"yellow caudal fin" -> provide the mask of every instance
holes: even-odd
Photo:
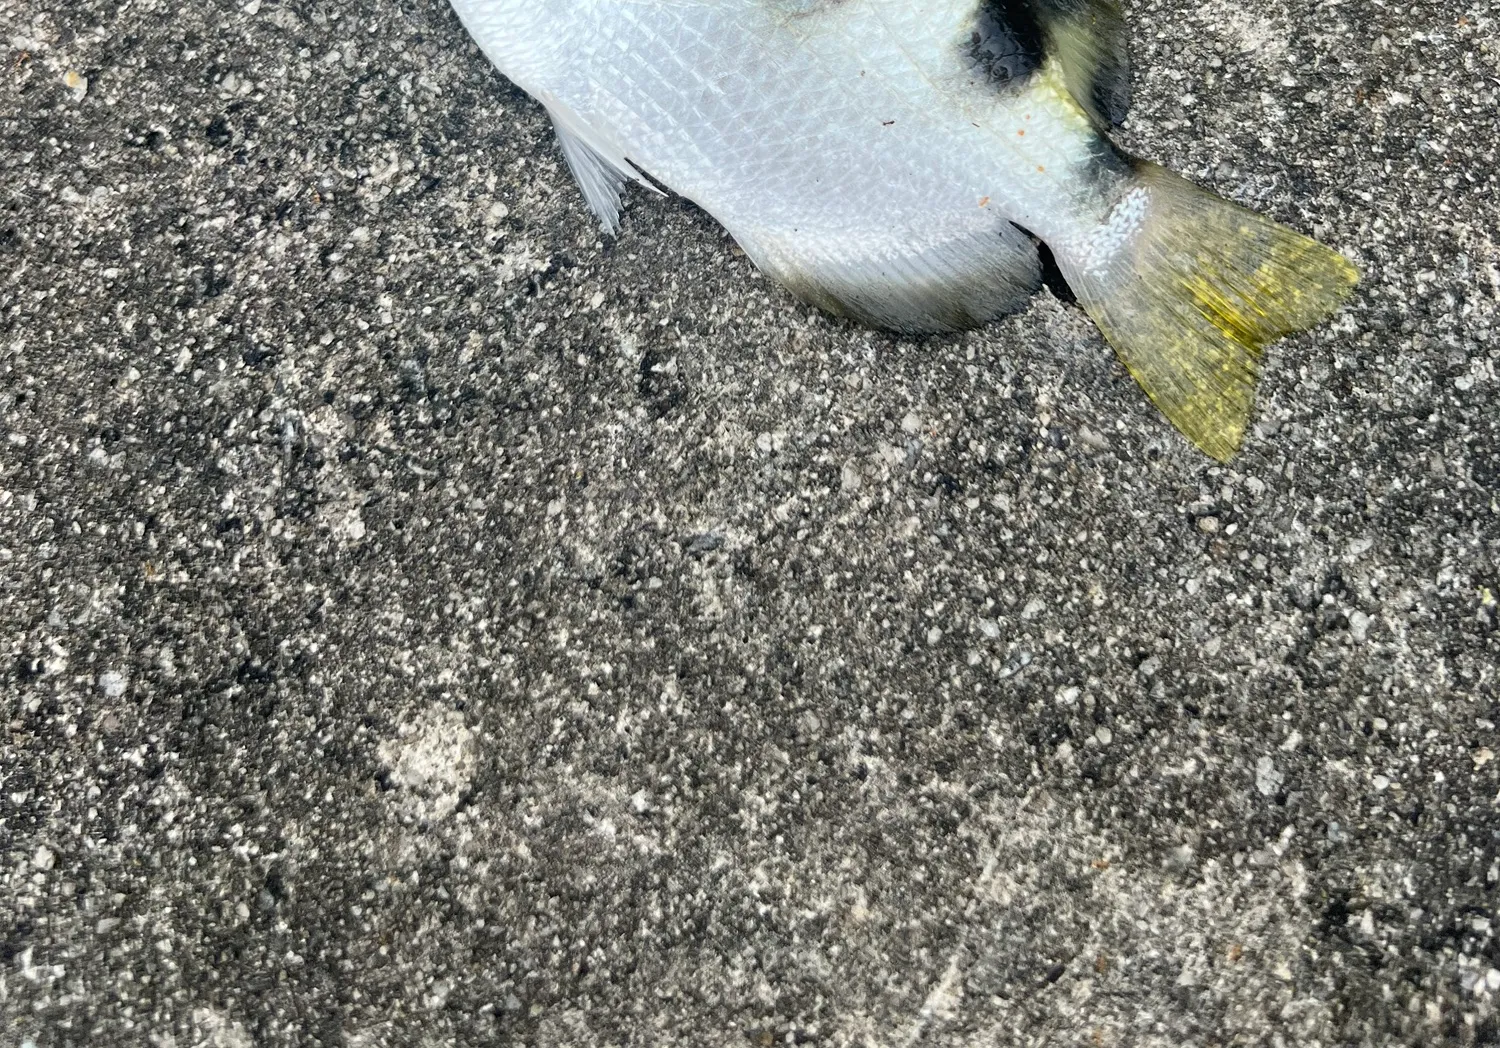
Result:
[[[1140,163],[1135,185],[1124,195],[1096,236],[1058,260],[1075,293],[1135,378],[1166,417],[1199,448],[1220,461],[1228,461],[1240,447],[1251,412],[1264,345],[1319,323],[1334,314],[1359,280],[1358,269],[1345,258],[1316,241],[1200,189],[1158,166]]]

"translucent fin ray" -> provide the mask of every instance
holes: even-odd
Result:
[[[1360,278],[1356,267],[1338,253],[1267,218],[1223,200],[1154,165],[1138,164],[1138,182],[1119,207],[1135,209],[1143,218],[1126,245],[1104,262],[1074,258],[1058,260],[1079,299],[1154,403],[1197,447],[1220,461],[1228,461],[1240,448],[1252,408],[1264,345],[1322,322],[1338,309]]]
[[[910,334],[966,329],[1021,308],[1041,285],[1041,267],[1034,241],[1007,222],[987,230],[934,238],[930,230],[873,227],[861,245],[846,234],[837,240],[841,252],[833,256],[822,249],[820,240],[803,231],[781,236],[761,230],[731,229],[738,242],[763,272],[787,286],[800,299],[833,313],[873,326]]]
[[[1048,53],[1057,61],[1068,89],[1078,103],[1102,127],[1123,123],[1130,107],[1130,65],[1127,27],[1118,0],[1020,0],[1029,7],[1045,35]]]
[[[623,187],[634,180],[659,196],[661,191],[643,179],[622,153],[611,148],[582,121],[556,102],[547,102],[546,107],[553,121],[554,129],[568,166],[590,209],[599,220],[604,231],[611,235],[618,232]]]
[[[613,234],[618,231],[622,189],[631,178],[612,165],[580,139],[559,125],[556,129],[556,134],[569,168],[582,193],[589,208],[599,220],[606,233]]]

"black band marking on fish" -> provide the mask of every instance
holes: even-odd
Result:
[[[1013,85],[1031,76],[1042,64],[1045,54],[1045,41],[1043,28],[1027,0],[980,0],[966,47],[967,56],[976,70],[997,86]]]
[[[1124,21],[1118,0],[977,0],[969,33],[963,47],[969,66],[998,88],[1013,88],[1030,78],[1049,56],[1060,62],[1068,88],[1082,107],[1103,127],[1122,122],[1129,107],[1129,57]]]
[[[1090,145],[1086,162],[1078,167],[1077,171],[1103,199],[1114,200],[1135,182],[1137,162],[1103,135],[1099,135]]]

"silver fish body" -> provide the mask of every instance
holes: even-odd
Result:
[[[973,326],[1020,307],[1041,284],[1037,239],[1048,245],[1074,291],[1160,408],[1204,450],[1226,459],[1242,440],[1263,343],[1327,316],[1353,283],[1353,269],[1331,251],[1116,151],[1104,132],[1128,104],[1128,72],[1121,15],[1109,0],[451,0],[465,25],[497,68],[546,106],[583,194],[608,231],[616,231],[622,188],[645,175],[698,204],[723,223],[758,266],[808,301],[874,325],[913,333]]]

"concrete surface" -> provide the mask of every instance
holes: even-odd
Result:
[[[816,315],[759,278],[710,220],[683,203],[631,196],[623,236],[601,242],[535,106],[491,72],[438,0],[0,0],[0,1045],[1296,1045],[1496,1044],[1500,607],[1498,21],[1487,3],[1132,2],[1138,99],[1125,144],[1347,250],[1369,274],[1345,317],[1272,353],[1255,435],[1230,469],[1195,454],[1156,415],[1079,312],[1044,293],[1027,313],[965,337],[899,340]]]

